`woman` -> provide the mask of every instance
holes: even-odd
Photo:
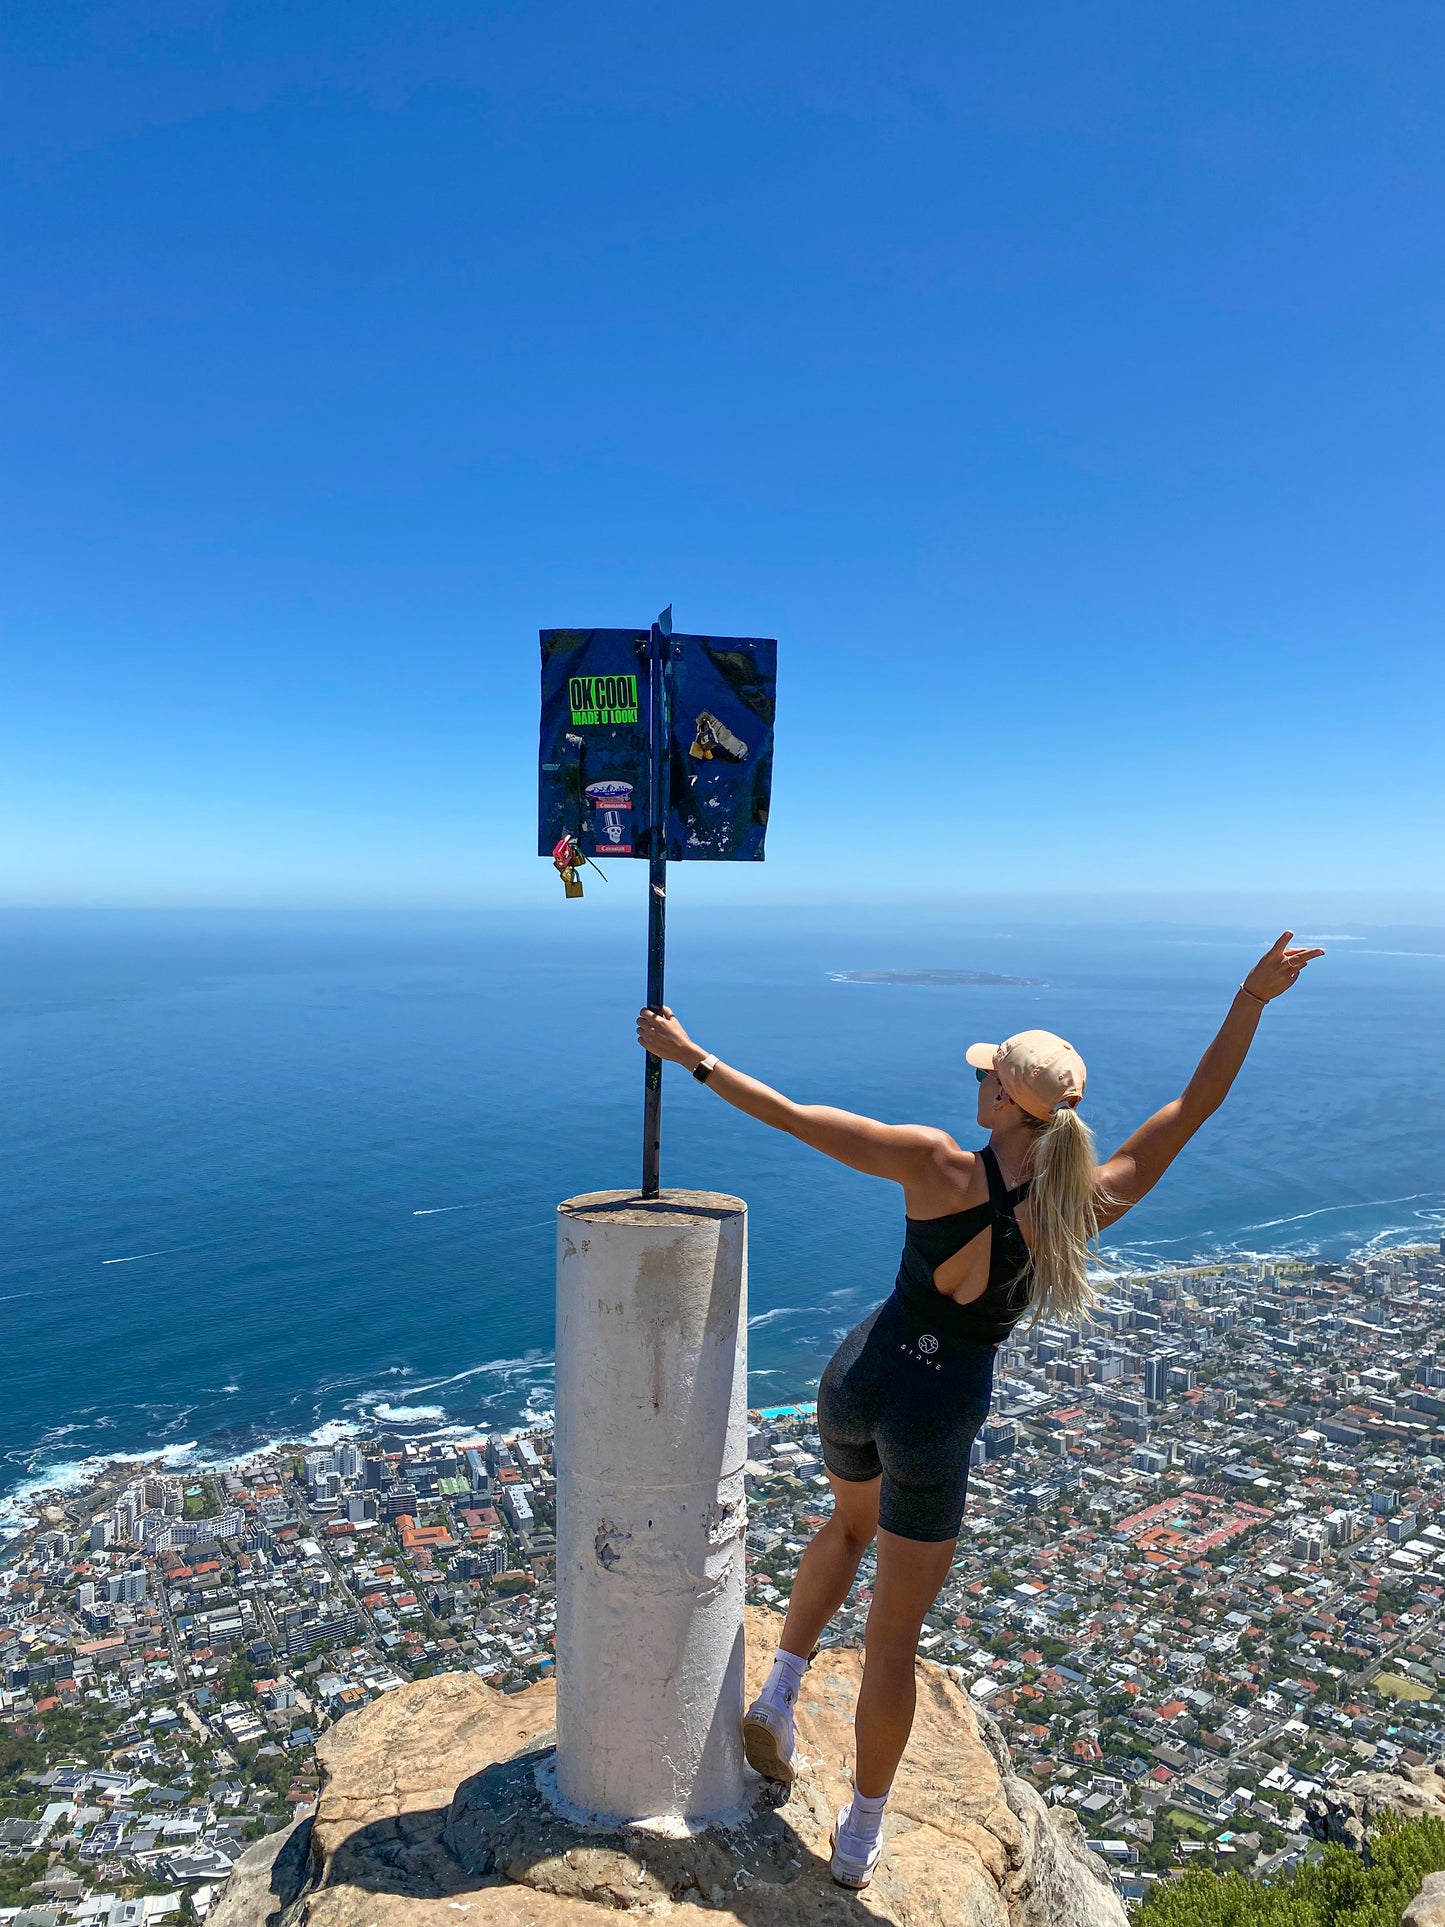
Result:
[[[832,1872],[841,1886],[865,1887],[880,1854],[884,1807],[915,1714],[914,1664],[919,1630],[951,1567],[964,1508],[970,1446],[988,1411],[995,1352],[1022,1315],[1077,1320],[1095,1300],[1086,1276],[1088,1244],[1154,1187],[1186,1143],[1221,1105],[1246,1057],[1264,1006],[1290,988],[1321,950],[1292,948],[1288,930],[1250,971],[1183,1094],[1149,1119],[1103,1165],[1077,1108],[1085,1089],[1085,1064],[1070,1044],[1046,1031],[1025,1031],[998,1045],[974,1044],[965,1054],[979,1081],[977,1121],[989,1137],[981,1152],[964,1151],[946,1131],[922,1125],[890,1125],[828,1107],[797,1104],[697,1047],[670,1010],[640,1012],[637,1038],[649,1052],[685,1067],[731,1105],[853,1168],[900,1184],[907,1214],[903,1259],[892,1296],[846,1337],[819,1383],[818,1424],[835,1509],[801,1560],[774,1666],[743,1727],[747,1758],[759,1773],[788,1785],[794,1778],[793,1707],[810,1654],[851,1587],[864,1551],[877,1539],[877,1572],[865,1635],[865,1669],[856,1712],[855,1786],[835,1828]]]

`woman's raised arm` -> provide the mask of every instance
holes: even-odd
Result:
[[[1202,1057],[1183,1094],[1150,1117],[1099,1170],[1099,1184],[1105,1200],[1099,1211],[1100,1227],[1112,1224],[1153,1188],[1188,1141],[1224,1101],[1248,1053],[1265,1005],[1292,987],[1307,964],[1325,953],[1319,948],[1289,948],[1293,933],[1286,930],[1247,975],[1232,1003],[1221,1028]]]
[[[798,1104],[765,1084],[719,1061],[707,1079],[709,1089],[739,1110],[765,1124],[793,1136],[831,1158],[861,1172],[905,1185],[914,1180],[937,1148],[949,1142],[945,1133],[925,1126],[891,1125],[832,1107]],[[643,1008],[637,1019],[638,1042],[652,1054],[694,1071],[708,1054],[693,1042],[669,1008],[659,1011]]]

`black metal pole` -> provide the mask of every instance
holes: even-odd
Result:
[[[666,834],[670,787],[671,606],[651,628],[648,647],[650,747],[649,786],[649,888],[647,1006],[654,1011],[664,1007],[666,880]],[[645,1081],[641,1196],[656,1199],[660,1190],[660,1134],[662,1087],[662,1060],[648,1052],[645,1059]]]

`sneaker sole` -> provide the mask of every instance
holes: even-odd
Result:
[[[742,1728],[745,1756],[749,1765],[763,1777],[790,1788],[797,1778],[793,1764],[782,1756],[775,1734],[765,1724],[745,1718]]]

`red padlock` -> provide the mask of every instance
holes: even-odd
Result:
[[[562,879],[565,896],[570,899],[583,896],[583,887],[577,872],[579,867],[586,859],[572,833],[565,833],[558,841],[552,850],[552,860]]]

